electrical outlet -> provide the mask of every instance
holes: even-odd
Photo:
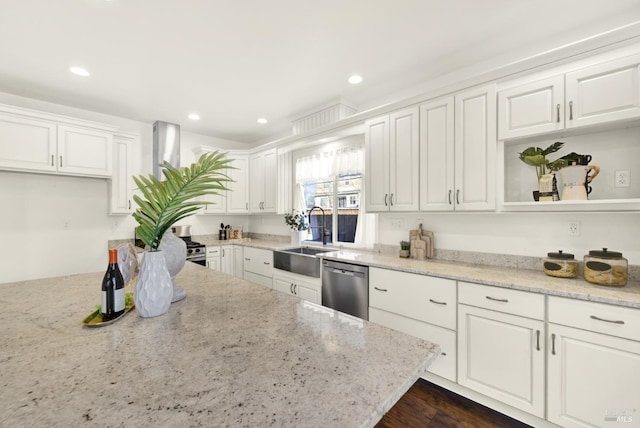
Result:
[[[580,236],[580,222],[578,221],[569,221],[568,224],[568,234],[569,236],[573,236],[575,237]]]
[[[391,228],[394,229],[398,230],[402,229],[403,225],[403,224],[402,220],[398,219],[392,219],[391,222]]]
[[[629,187],[630,179],[630,171],[628,170],[616,170],[614,174],[615,180],[614,187]]]

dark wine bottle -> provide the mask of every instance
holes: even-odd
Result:
[[[124,281],[117,263],[117,249],[109,249],[109,262],[102,284],[102,296],[101,309],[103,321],[108,321],[116,318],[124,313],[125,305]]]

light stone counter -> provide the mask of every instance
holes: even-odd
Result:
[[[629,281],[626,287],[612,287],[595,285],[586,281],[582,277],[566,279],[548,276],[541,270],[515,269],[447,261],[429,260],[423,261],[365,252],[343,251],[336,251],[322,254],[322,258],[412,273],[423,274],[469,282],[484,284],[552,295],[630,307],[635,308],[640,308],[640,281]]]
[[[0,285],[1,323],[0,426],[134,426],[138,427],[211,426],[373,426],[439,355],[439,346],[298,299],[188,262],[177,280],[187,291],[187,299],[173,304],[166,315],[145,320],[132,311],[112,325],[99,328],[81,327],[81,322],[99,300],[102,272]]]

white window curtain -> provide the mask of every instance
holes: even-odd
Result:
[[[303,183],[312,181],[333,180],[337,176],[353,174],[364,174],[364,146],[351,146],[329,151],[322,152],[298,158],[296,162],[296,182],[297,182],[295,199],[296,209],[301,210],[306,209],[303,193]],[[358,247],[372,247],[375,234],[376,220],[375,215],[364,213],[365,200],[364,183],[360,195],[360,206],[354,245]]]

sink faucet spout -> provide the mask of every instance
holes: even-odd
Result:
[[[309,224],[309,228],[317,228],[320,226],[311,226],[311,215],[313,210],[318,209],[322,212],[322,227],[321,225],[322,233],[322,246],[326,246],[327,242],[327,238],[326,240],[328,234],[326,230],[326,224],[325,220],[326,216],[324,209],[318,206],[315,206],[310,209],[308,214]]]

